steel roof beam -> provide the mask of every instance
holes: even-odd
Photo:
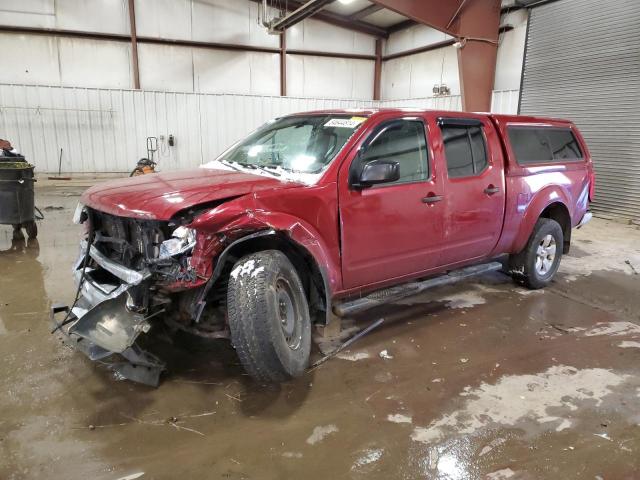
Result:
[[[358,20],[353,20],[349,17],[325,10],[320,10],[313,13],[313,18],[339,27],[382,38],[387,38],[388,34],[386,29]],[[286,5],[289,10],[296,10],[304,5],[300,2],[292,0],[287,0]],[[256,3],[262,3],[262,0],[250,0]]]

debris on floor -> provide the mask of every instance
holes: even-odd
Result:
[[[362,454],[354,463],[351,468],[351,470],[357,470],[367,465],[369,465],[378,461],[381,459],[385,449],[366,449]]]
[[[379,357],[386,360],[389,360],[394,358],[393,356],[389,354],[387,350],[383,350],[379,353]]]
[[[338,432],[338,426],[331,424],[324,426],[319,426],[315,427],[311,435],[306,439],[306,443],[310,445],[314,445],[320,442],[326,438],[330,434]]]
[[[336,355],[336,359],[337,358],[344,360],[352,361],[353,362],[370,358],[370,357],[369,353],[365,352],[348,353],[344,352],[345,353],[340,353]]]
[[[404,423],[411,424],[413,420],[411,416],[409,416],[402,414],[391,414],[387,416],[387,420],[393,423]]]

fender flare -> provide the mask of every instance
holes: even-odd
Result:
[[[571,211],[568,206],[570,203],[567,193],[561,188],[557,186],[549,186],[534,194],[533,199],[529,202],[523,215],[516,235],[513,242],[511,252],[519,252],[524,248],[532,233],[536,223],[545,209],[554,203],[558,203],[564,206],[569,213],[571,219]]]
[[[322,278],[325,294],[326,316],[326,323],[330,321],[333,292],[340,290],[342,280],[339,251],[332,255],[324,239],[311,225],[301,219],[291,215],[282,213],[270,214],[264,214],[260,212],[255,212],[253,218],[267,225],[270,230],[274,230],[276,234],[283,233],[299,248],[306,252],[315,262]]]
[[[299,218],[286,214],[268,214],[258,211],[252,211],[250,215],[237,217],[219,229],[218,233],[226,234],[232,232],[236,233],[241,231],[252,232],[236,238],[223,249],[216,259],[212,275],[198,297],[194,314],[194,318],[198,319],[204,308],[206,296],[220,276],[229,254],[234,248],[241,244],[259,238],[283,234],[300,249],[309,255],[317,265],[323,284],[327,314],[326,321],[330,319],[332,294],[340,288],[341,276],[341,270],[329,250],[323,238],[317,233],[315,229]]]

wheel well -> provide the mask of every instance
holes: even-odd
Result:
[[[540,216],[542,218],[547,218],[555,220],[561,227],[563,232],[563,253],[565,254],[569,253],[572,229],[571,226],[571,218],[567,207],[561,203],[557,202],[551,204],[544,209]]]
[[[321,271],[313,256],[301,246],[282,233],[276,232],[275,234],[261,236],[242,242],[231,248],[226,256],[224,266],[222,270],[222,277],[227,278],[236,261],[249,254],[265,250],[278,250],[283,252],[292,263],[299,274],[304,287],[311,312],[312,321],[326,323],[327,299],[327,288]]]

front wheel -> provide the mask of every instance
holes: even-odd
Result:
[[[232,343],[246,371],[257,381],[265,383],[278,383],[303,374],[308,364],[311,346],[311,324],[308,304],[303,286],[295,267],[282,252],[275,250],[268,250],[245,256],[238,261],[230,273],[227,296],[227,310]]]
[[[524,285],[531,289],[537,289],[545,287],[551,282],[559,267],[563,249],[563,232],[561,226],[554,220],[546,218],[540,218],[535,225],[534,230],[526,246],[523,251],[509,258],[509,268],[515,281]]]

